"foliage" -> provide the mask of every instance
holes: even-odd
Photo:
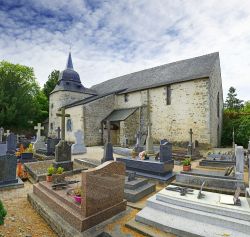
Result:
[[[59,79],[59,71],[57,70],[53,70],[49,76],[47,81],[44,86],[43,91],[43,92],[47,98],[48,100],[49,98],[49,96],[51,92],[52,92],[56,85]]]
[[[250,137],[250,113],[237,112],[233,111],[229,111],[225,110],[224,112],[223,119],[223,123],[222,138],[221,142],[222,146],[232,146],[233,138],[233,130],[234,132],[234,138],[235,142],[237,145],[241,145],[245,147],[247,147],[248,142]]]
[[[74,195],[81,197],[83,194],[83,192],[81,188],[80,187],[76,187],[74,190]]]
[[[191,158],[185,158],[182,162],[183,166],[187,166],[191,165]]]
[[[2,201],[0,199],[0,225],[3,225],[4,223],[4,219],[7,214],[7,212],[3,205]]]
[[[58,174],[62,174],[64,170],[62,167],[58,167],[56,173]]]
[[[44,96],[41,92],[37,82],[35,78],[33,68],[17,64],[13,64],[5,61],[1,61],[0,64],[0,125],[9,129],[14,130],[25,129],[33,127],[32,123],[41,122],[48,114],[46,111],[46,103]]]
[[[227,96],[226,100],[224,105],[226,109],[234,111],[239,111],[243,106],[243,100],[238,99],[236,96],[237,96],[236,89],[234,87],[230,87]]]
[[[54,165],[52,165],[48,167],[47,171],[47,175],[50,176],[51,176],[56,173],[56,169],[52,166]]]

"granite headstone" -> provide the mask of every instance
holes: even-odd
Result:
[[[7,138],[7,153],[10,154],[14,154],[16,151],[17,142],[16,135],[13,134],[15,133],[10,133],[10,134]]]
[[[160,141],[160,151],[159,155],[160,159],[160,162],[164,162],[167,161],[172,160],[172,144],[166,139],[164,139]]]

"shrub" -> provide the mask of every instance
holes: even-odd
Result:
[[[191,158],[187,158],[182,161],[183,166],[187,166],[191,165]]]
[[[3,225],[4,223],[4,219],[7,214],[7,212],[3,205],[2,201],[0,199],[0,225]]]
[[[56,174],[57,173],[58,174],[62,174],[64,170],[62,167],[58,167]]]
[[[49,166],[47,170],[47,174],[48,176],[52,176],[52,174],[55,174],[55,170],[56,171],[54,167],[52,165],[50,166]]]

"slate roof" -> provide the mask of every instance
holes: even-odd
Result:
[[[209,77],[213,69],[216,60],[219,60],[219,53],[215,52],[210,54],[171,63],[152,68],[122,76],[109,80],[93,86],[89,89],[95,90],[99,96],[100,95],[108,93],[119,90],[125,90],[121,93],[125,93],[138,90],[150,88],[173,83],[187,81],[201,78],[205,78]]]
[[[71,55],[71,53],[69,53],[68,60],[67,59],[66,69],[60,72],[59,79],[59,80],[56,86],[52,92],[50,93],[53,93],[59,91],[70,91],[84,93],[92,94],[96,94],[93,90],[85,88],[82,84],[80,78],[79,74],[73,69],[73,65]]]
[[[103,120],[106,121],[111,121],[113,122],[118,121],[122,121],[126,120],[129,116],[135,112],[137,108],[131,108],[129,109],[121,109],[112,111],[111,114],[110,114]]]

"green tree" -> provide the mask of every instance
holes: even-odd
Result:
[[[226,100],[224,105],[226,109],[233,111],[239,111],[243,106],[243,100],[238,99],[236,96],[237,96],[236,89],[234,87],[230,87],[227,96]]]
[[[57,70],[53,70],[49,76],[48,75],[48,79],[47,81],[44,85],[43,91],[47,98],[49,99],[49,96],[51,92],[52,92],[56,85],[59,79],[59,73],[61,73]]]
[[[43,105],[40,104],[42,95],[38,84],[35,78],[33,68],[17,64],[13,64],[5,61],[1,61],[0,64],[0,125],[13,130],[19,130],[28,128],[32,125],[29,121],[37,121],[41,122],[41,119],[46,115],[41,115],[43,110]]]

